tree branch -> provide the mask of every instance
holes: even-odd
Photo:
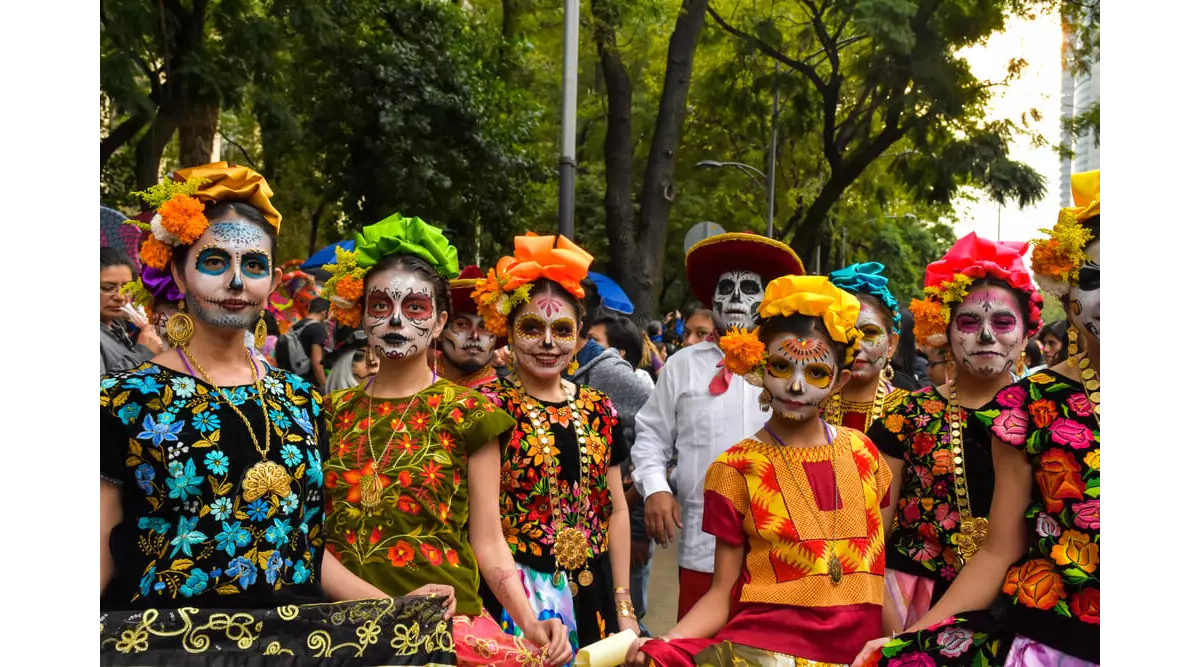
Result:
[[[796,60],[782,53],[762,40],[739,29],[734,27],[724,20],[710,4],[707,10],[721,28],[733,35],[750,43],[761,52],[798,71],[805,75],[822,94],[827,85],[814,68],[804,62]]]
[[[218,131],[219,136],[225,141],[238,149],[245,159],[246,165],[255,171],[261,173],[261,171],[251,158],[247,150],[242,145],[228,137],[224,132]]]
[[[136,112],[111,131],[106,137],[101,140],[100,149],[100,166],[102,170],[107,162],[116,151],[131,141],[138,133],[149,122],[151,115],[143,112]]]

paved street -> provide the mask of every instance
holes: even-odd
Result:
[[[656,635],[663,634],[672,628],[676,621],[678,588],[677,543],[667,548],[656,547],[651,566],[651,573],[647,598],[647,615],[644,621],[650,632]]]

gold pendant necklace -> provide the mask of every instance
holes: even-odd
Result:
[[[836,553],[838,506],[837,505],[838,496],[840,492],[837,481],[836,448],[835,437],[826,430],[827,444],[830,448],[830,464],[834,479],[834,508],[832,512],[832,527],[828,537],[825,541],[828,546],[828,553],[826,557],[827,569],[831,582],[835,585],[839,584],[843,577],[843,569],[840,559]],[[816,504],[815,498],[810,499],[808,495],[815,493],[809,483],[810,494],[804,494],[792,469],[790,459],[786,453],[792,449],[766,424],[764,428],[781,448],[779,455],[790,478],[812,512],[815,521],[820,512]]]
[[[373,398],[370,392],[371,387],[364,387],[363,391],[368,396],[367,432],[368,447],[371,457],[371,473],[362,476],[359,481],[362,507],[368,511],[372,511],[379,506],[384,488],[379,469],[381,465],[380,458],[386,456],[399,429],[404,427],[406,418],[413,405],[417,402],[420,393],[429,387],[423,388],[413,395],[401,416],[394,426],[381,455],[377,455],[374,450],[372,434],[373,428]],[[369,384],[373,385],[374,377]]]
[[[579,505],[575,506],[575,525],[566,527],[561,505],[565,499],[561,497],[558,481],[558,457],[552,458],[553,436],[549,420],[542,417],[537,400],[525,391],[519,379],[514,377],[513,383],[522,398],[521,403],[530,421],[546,464],[551,498],[552,524],[554,528],[554,543],[552,550],[558,570],[554,575],[554,585],[560,585],[567,579],[572,596],[577,595],[579,586],[589,587],[594,581],[594,576],[587,567],[587,561],[592,551],[586,534],[579,527],[584,514]],[[581,411],[577,403],[577,394],[573,393],[569,384],[563,379],[562,388],[568,399],[567,403],[579,450],[580,506],[588,501],[588,485],[589,455],[596,453],[589,453]],[[577,577],[571,573],[582,568]]]
[[[213,393],[227,404],[241,419],[245,425],[255,448],[263,459],[251,467],[242,480],[242,497],[248,503],[271,493],[281,498],[290,494],[291,478],[285,467],[274,461],[267,460],[270,450],[271,423],[268,416],[266,401],[257,367],[249,350],[246,348],[246,356],[254,378],[254,386],[261,405],[265,428],[265,445],[260,443],[248,419],[218,387],[192,354],[187,345],[179,348],[204,381],[213,387]]]
[[[888,394],[885,380],[881,374],[878,381],[874,399],[869,405],[869,410],[864,421],[863,432],[867,431],[875,420],[879,418],[882,413],[883,405]],[[822,419],[828,423],[838,426],[843,425],[844,409],[842,392],[840,391],[831,395],[826,401],[822,415]]]
[[[949,384],[949,399],[947,409],[947,418],[950,422],[951,440],[954,468],[954,486],[960,521],[959,532],[952,538],[957,548],[958,556],[957,568],[960,570],[981,547],[988,531],[988,519],[984,517],[975,517],[972,513],[965,469],[965,456],[960,409],[955,381],[951,380]]]

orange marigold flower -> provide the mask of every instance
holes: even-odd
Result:
[[[762,364],[766,354],[766,348],[755,332],[750,332],[740,329],[734,329],[721,338],[719,344],[721,348],[725,353],[725,367],[733,373],[740,375],[746,375]]]
[[[941,305],[927,299],[923,300],[913,299],[910,304],[910,310],[914,319],[914,334],[918,341],[925,342],[929,341],[931,337],[938,335],[944,336],[948,323]]]
[[[165,270],[170,262],[172,254],[172,248],[152,235],[151,234],[142,245],[139,254],[142,263],[160,270]]]
[[[338,322],[349,327],[357,327],[361,320],[361,309],[357,307],[349,308],[344,308],[331,305],[331,316]]]
[[[1060,280],[1067,281],[1076,267],[1069,253],[1056,239],[1051,239],[1034,247],[1031,263],[1033,270],[1037,273],[1054,277]]]
[[[158,210],[164,228],[179,239],[185,245],[193,243],[202,235],[208,226],[208,221],[204,214],[204,206],[198,199],[182,194],[177,194],[162,205]]]
[[[349,302],[356,302],[362,297],[364,288],[363,282],[362,278],[352,279],[347,275],[336,282],[335,294]]]

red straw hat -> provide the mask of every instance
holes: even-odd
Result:
[[[793,250],[786,244],[757,234],[733,232],[716,235],[700,241],[691,247],[686,256],[686,270],[693,294],[707,309],[712,307],[714,293],[721,275],[731,271],[750,271],[760,275],[764,286],[770,281],[785,275],[805,275],[803,263]]]

